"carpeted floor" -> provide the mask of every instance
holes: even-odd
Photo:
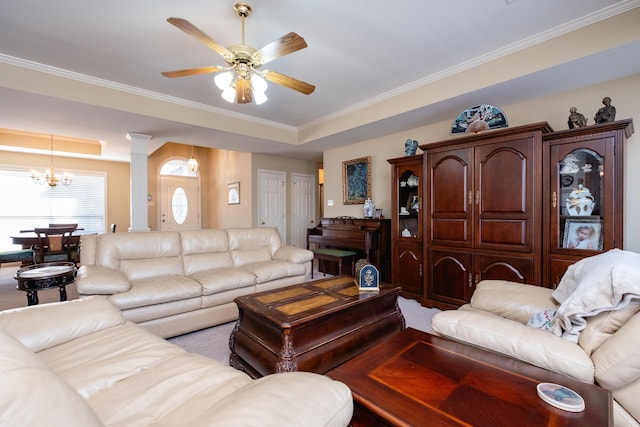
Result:
[[[225,324],[169,339],[169,341],[189,351],[207,356],[227,365],[230,353],[228,342],[230,334],[236,322]],[[0,310],[27,306],[26,296],[24,292],[16,290],[15,272],[19,269],[19,264],[0,264]],[[431,332],[431,318],[439,310],[422,307],[417,301],[400,297],[399,305],[404,316],[407,327],[411,327],[422,331]],[[58,301],[59,295],[57,288],[38,292],[38,296],[41,304]],[[79,298],[74,284],[66,286],[68,299]]]

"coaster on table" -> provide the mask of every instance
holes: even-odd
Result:
[[[558,384],[550,383],[541,383],[537,385],[537,393],[546,403],[563,410],[573,412],[582,412],[585,408],[585,404],[583,398],[573,390]]]

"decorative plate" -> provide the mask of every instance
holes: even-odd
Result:
[[[504,127],[508,126],[506,117],[502,110],[494,105],[486,104],[481,104],[466,109],[459,114],[453,123],[451,131],[452,134],[469,132],[470,133],[476,133],[484,130]]]
[[[585,408],[585,404],[583,398],[574,391],[558,384],[550,383],[541,383],[537,385],[537,392],[540,398],[549,404],[560,409],[571,412],[582,412]]]

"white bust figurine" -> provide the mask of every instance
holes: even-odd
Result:
[[[375,208],[374,204],[370,197],[369,198],[365,200],[363,209],[365,218],[373,218],[374,214]]]

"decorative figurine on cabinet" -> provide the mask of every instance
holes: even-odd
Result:
[[[571,107],[570,110],[570,115],[568,119],[568,125],[569,129],[586,126],[587,120],[583,114],[577,112],[577,108],[575,107]]]
[[[606,97],[601,101],[605,106],[599,109],[594,117],[595,124],[602,123],[611,122],[615,121],[616,109],[615,107],[611,105],[611,97]]]
[[[405,156],[411,156],[415,155],[418,147],[418,142],[417,140],[407,139],[405,142]]]

